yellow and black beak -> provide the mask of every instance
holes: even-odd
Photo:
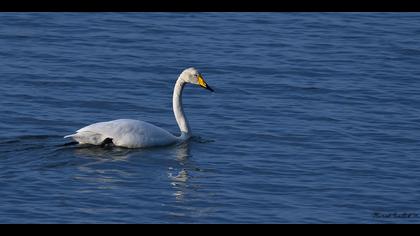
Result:
[[[199,74],[198,79],[199,86],[203,88],[212,91],[210,92],[214,92],[214,91],[205,81],[201,75],[200,76]]]

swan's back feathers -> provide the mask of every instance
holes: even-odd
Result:
[[[167,131],[161,128],[146,122],[128,119],[121,119],[105,122],[101,122],[90,125],[76,131],[76,134],[65,136],[72,138],[80,143],[98,145],[102,143],[106,138],[110,138],[115,145],[130,148],[136,148],[156,146],[167,145],[176,142],[177,138]]]

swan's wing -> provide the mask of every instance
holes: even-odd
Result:
[[[99,122],[82,128],[78,130],[77,130],[75,134],[68,135],[63,138],[71,138],[80,143],[81,144],[85,144],[100,145],[106,138],[110,138],[114,136],[116,134],[115,130],[116,131],[111,122]]]
[[[99,133],[92,132],[88,131],[83,131],[85,132],[78,132],[74,134],[65,136],[64,138],[73,138],[73,139],[81,144],[88,144],[99,145],[103,143],[103,142],[107,137]]]
[[[97,145],[101,144],[106,138],[112,139],[113,143],[118,146],[128,147],[132,148],[165,145],[175,142],[177,138],[165,130],[146,122],[135,120],[125,119],[116,120],[107,122],[101,122],[90,125],[78,130],[75,134],[67,137],[71,137],[80,143],[87,143]]]

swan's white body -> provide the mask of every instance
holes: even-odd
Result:
[[[78,130],[75,134],[67,136],[66,137],[70,137],[82,144],[86,144],[101,145],[105,139],[110,138],[115,145],[118,146],[130,148],[140,148],[165,145],[169,145],[181,140],[180,138],[176,137],[167,131],[159,127],[153,125],[149,123],[137,120],[125,119],[116,120],[105,122],[101,122],[90,125]]]
[[[65,136],[65,138],[72,138],[81,144],[101,145],[106,139],[111,139],[113,144],[117,146],[131,148],[142,148],[168,145],[187,140],[191,137],[191,130],[183,110],[182,103],[182,92],[186,83],[198,84],[204,88],[213,91],[205,82],[196,69],[190,68],[183,71],[176,82],[173,95],[173,110],[179,127],[182,134],[178,137],[165,130],[152,124],[143,121],[127,119],[121,119],[105,122],[95,123],[80,129],[74,134]]]

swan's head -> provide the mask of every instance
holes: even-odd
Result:
[[[206,82],[199,71],[196,69],[192,67],[187,69],[186,69],[181,73],[180,77],[184,82],[198,85],[203,88],[211,91],[214,92],[214,91]]]

